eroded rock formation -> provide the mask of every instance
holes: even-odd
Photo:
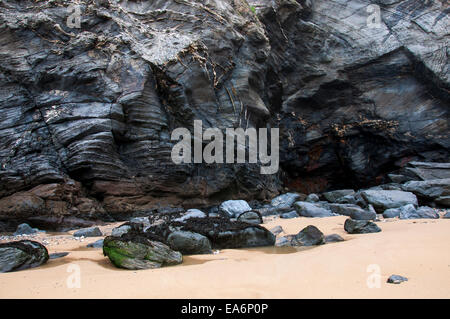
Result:
[[[6,1],[0,3],[0,208],[0,218],[15,218],[84,219],[101,218],[167,206],[199,207],[231,198],[270,198],[284,186],[304,193],[319,192],[334,188],[354,188],[384,182],[387,174],[413,160],[446,161],[449,157],[448,117],[449,95],[448,31],[448,1],[290,0],[231,0],[189,1],[185,0],[125,1],[101,0],[80,2],[80,29],[66,21],[74,13],[71,1]],[[258,164],[218,165],[195,164],[175,165],[169,158],[174,141],[170,141],[171,131],[178,127],[192,128],[194,118],[202,120],[204,128],[261,127],[280,127],[281,169],[277,175],[260,175]],[[367,7],[374,4],[381,8],[381,22],[376,28],[369,27]]]

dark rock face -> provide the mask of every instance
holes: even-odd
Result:
[[[47,249],[39,243],[34,241],[22,240],[24,241],[19,241],[0,244],[0,273],[22,270],[37,267],[47,262],[49,258],[49,255]]]
[[[350,234],[358,234],[373,233],[380,232],[381,230],[376,224],[370,221],[360,220],[347,219],[344,225],[344,229]]]
[[[188,206],[215,204],[227,198],[251,198],[266,199],[280,192],[282,183],[302,193],[320,192],[330,188],[354,188],[382,182],[390,171],[403,167],[410,161],[442,161],[450,157],[448,132],[449,78],[446,43],[448,36],[444,7],[437,1],[406,0],[400,1],[378,1],[383,17],[379,29],[366,26],[368,0],[334,1],[211,0],[207,3],[176,1],[80,1],[81,28],[67,26],[69,0],[47,2],[7,0],[0,4],[0,39],[3,44],[0,59],[0,218],[28,218],[35,216],[91,219],[151,209],[161,203]],[[192,129],[194,119],[203,120],[204,128],[259,127],[280,127],[280,175],[260,175],[259,164],[174,164],[169,156],[175,141],[170,141],[171,131],[179,126]]]

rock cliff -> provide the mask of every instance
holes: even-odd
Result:
[[[447,1],[343,0],[226,0],[192,1],[182,0],[127,1],[100,0],[92,1],[5,1],[0,4],[0,218],[90,219],[112,217],[137,211],[170,206],[199,207],[230,198],[267,199],[285,187],[307,193],[342,187],[357,188],[384,182],[389,174],[411,161],[447,161],[449,157],[449,71],[448,54],[449,6]],[[192,128],[194,119],[203,121],[204,128],[263,127],[280,128],[280,172],[273,175],[260,175],[259,164],[173,164],[170,155],[174,141],[169,140],[172,130],[178,127]]]

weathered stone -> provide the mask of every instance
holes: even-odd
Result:
[[[328,243],[332,243],[344,241],[344,240],[340,235],[336,234],[333,234],[325,236],[325,242]]]
[[[18,226],[14,234],[14,236],[21,235],[27,235],[34,234],[39,232],[39,229],[35,228],[33,228],[27,224],[25,223],[23,223]]]
[[[276,226],[273,228],[269,230],[276,236],[285,231],[283,229],[281,226]]]
[[[173,220],[183,222],[190,218],[203,218],[207,216],[205,213],[200,210],[196,209],[189,209],[183,216]]]
[[[325,240],[324,235],[317,227],[310,225],[309,225],[299,232],[293,239],[291,244],[295,246],[309,246],[320,245],[325,244]]]
[[[395,284],[399,284],[403,282],[408,281],[408,278],[398,275],[392,275],[388,278],[387,283]]]
[[[95,237],[104,236],[98,227],[93,227],[91,228],[81,229],[77,231],[72,235],[75,237]]]
[[[305,217],[326,217],[335,216],[331,211],[322,207],[318,204],[306,202],[296,202],[294,205],[296,211],[297,211],[298,215]]]
[[[301,194],[295,193],[288,193],[277,196],[273,200],[272,198],[271,205],[278,208],[279,209],[290,209],[296,201],[300,200],[303,196]]]
[[[416,197],[413,193],[409,192],[400,191],[394,190],[367,190],[360,192],[364,198],[369,204],[373,205],[375,209],[379,212],[384,212],[385,209],[401,207],[410,204],[417,206],[418,202]]]
[[[403,189],[413,193],[420,197],[428,198],[429,199],[433,199],[437,198],[441,196],[445,196],[450,195],[450,177],[445,179],[441,179],[422,181],[412,181],[408,182],[403,185]]]
[[[373,233],[380,232],[381,230],[376,224],[370,221],[363,220],[359,220],[347,219],[344,225],[344,229],[350,234],[358,234]]]
[[[211,244],[208,238],[200,234],[191,232],[183,231],[176,231],[171,233],[168,237],[167,242],[172,249],[180,252],[184,255],[201,254],[208,254],[212,252],[211,248]]]
[[[437,219],[439,218],[439,214],[433,209],[429,207],[420,207],[417,209],[412,205],[407,205],[405,206],[400,208],[400,213],[399,215],[400,219],[429,219],[427,218],[433,219]]]
[[[222,203],[219,207],[219,212],[220,212],[227,215],[226,216],[232,217],[236,217],[245,212],[249,211],[253,210],[252,209],[246,201],[242,200],[230,200]]]
[[[237,219],[239,221],[245,222],[251,224],[262,224],[263,222],[262,216],[261,216],[259,212],[253,211],[249,211],[251,212],[246,212],[239,215]]]
[[[401,208],[390,208],[392,209],[388,209],[383,212],[383,217],[386,218],[394,218],[399,216],[401,211]]]
[[[306,199],[305,201],[310,203],[314,203],[319,201],[320,200],[318,195],[316,194],[309,194]]]
[[[182,263],[182,256],[180,252],[173,251],[166,245],[160,242],[150,240],[138,235],[133,238],[124,239],[116,237],[106,237],[104,241],[103,250],[104,255],[107,256],[114,265],[119,268],[123,268],[132,270],[149,269],[159,268],[163,266],[175,265]]]
[[[126,224],[116,227],[113,229],[112,230],[111,236],[117,237],[121,237],[124,234],[128,233],[132,228],[130,225],[127,225]]]
[[[47,262],[49,258],[47,249],[40,243],[33,241],[24,240],[20,241],[5,243],[0,243],[0,273],[22,270],[37,267]]]
[[[281,214],[280,217],[281,218],[286,219],[290,219],[299,217],[299,216],[296,211],[292,211],[290,212]]]
[[[337,200],[345,196],[350,196],[355,194],[355,191],[351,189],[345,189],[343,190],[339,190],[328,192],[323,193],[323,195],[327,201],[331,202],[332,203],[336,203]]]
[[[100,239],[96,241],[87,245],[86,247],[89,248],[101,248],[103,247],[104,239]]]

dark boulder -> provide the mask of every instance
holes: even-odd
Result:
[[[18,226],[14,234],[14,236],[23,235],[28,235],[35,234],[40,232],[39,229],[35,228],[33,228],[29,225],[25,223],[23,223]]]
[[[381,230],[376,224],[370,221],[360,220],[347,219],[345,222],[344,227],[345,231],[349,233],[350,234],[358,234],[373,233],[380,232]]]
[[[287,193],[278,196],[271,200],[271,206],[275,207],[279,210],[288,210],[292,209],[293,205],[295,202],[303,199],[304,201],[305,197],[303,194],[293,193]]]
[[[362,195],[366,202],[374,206],[377,211],[381,213],[385,210],[391,208],[395,208],[404,206],[410,204],[417,206],[418,202],[416,197],[413,193],[395,190],[366,190],[361,192]]]
[[[237,219],[238,221],[245,222],[251,224],[261,224],[264,222],[260,213],[256,211],[249,211],[251,212],[246,212],[239,215]]]
[[[439,197],[444,196],[450,195],[450,177],[445,179],[440,179],[421,181],[411,181],[403,184],[403,189],[413,193],[420,197],[427,199],[434,199]]]
[[[204,254],[210,254],[212,251],[210,242],[208,238],[200,234],[187,231],[175,231],[170,234],[167,239],[167,242],[171,249],[181,252],[183,255]]]
[[[351,196],[355,194],[355,191],[351,189],[346,189],[342,190],[338,190],[334,191],[326,192],[322,194],[327,201],[331,203],[336,203],[336,201],[345,196]]]
[[[89,248],[101,248],[103,247],[104,239],[100,239],[96,241],[87,245],[86,247]]]
[[[298,215],[305,217],[327,217],[336,216],[331,211],[323,207],[318,203],[302,202],[296,202],[294,205],[295,210],[297,211]]]
[[[438,213],[432,208],[428,207],[419,207],[417,210],[414,206],[410,205],[408,205],[401,208],[400,209],[400,213],[399,215],[400,219],[437,219],[440,217]]]
[[[101,231],[98,227],[93,227],[91,228],[81,229],[77,231],[72,235],[75,237],[98,237],[103,236],[102,232]]]
[[[275,236],[265,228],[260,226],[238,221],[232,221],[226,218],[218,217],[213,218],[191,218],[185,223],[171,223],[165,226],[166,231],[161,231],[156,228],[151,228],[145,233],[150,233],[155,232],[162,237],[171,232],[171,229],[175,229],[183,231],[188,231],[200,234],[206,237],[210,240],[213,249],[240,248],[250,247],[271,246],[275,245]]]
[[[22,240],[24,241],[19,241],[0,244],[0,272],[8,272],[22,270],[37,267],[47,262],[49,258],[49,255],[46,247],[39,243],[34,241]]]
[[[310,225],[300,231],[293,239],[291,243],[294,246],[309,246],[320,245],[325,244],[325,239],[324,235],[317,227]]]
[[[249,211],[253,210],[252,209],[246,201],[242,200],[230,200],[223,202],[219,207],[219,213],[221,213],[225,215],[226,216],[232,217],[236,217],[245,212]]]
[[[279,218],[286,219],[298,218],[299,216],[296,211],[290,211],[292,212],[283,213],[279,216],[281,217]]]

